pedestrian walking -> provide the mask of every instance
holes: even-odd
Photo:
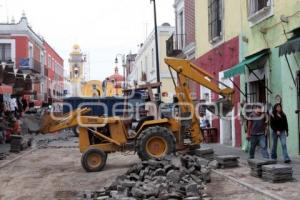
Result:
[[[288,136],[288,123],[287,118],[285,114],[282,109],[282,107],[280,103],[276,104],[275,103],[271,117],[271,127],[273,131],[272,137],[273,139],[273,143],[271,155],[271,158],[275,160],[277,159],[277,150],[278,138],[279,138],[281,143],[282,149],[283,158],[285,163],[289,163],[292,161],[291,160],[288,154],[287,148],[286,139]]]
[[[250,153],[249,157],[250,159],[254,159],[255,155],[256,146],[259,145],[261,149],[261,151],[263,158],[269,159],[269,155],[267,147],[266,136],[266,127],[267,123],[265,114],[263,113],[262,106],[258,105],[257,104],[254,108],[254,112],[249,115],[248,121],[247,138],[250,142]]]

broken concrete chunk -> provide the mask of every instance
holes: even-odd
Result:
[[[219,164],[217,160],[212,160],[214,161],[209,162],[208,166],[212,169],[218,169],[219,168]]]
[[[105,192],[97,195],[101,199],[122,199],[126,200],[141,199],[191,199],[202,199],[202,192],[204,189],[204,184],[210,180],[210,170],[207,168],[202,166],[198,156],[184,155],[182,156],[168,156],[162,159],[155,159],[141,162],[141,163],[134,166],[127,171],[127,173],[117,178],[115,182],[111,186],[106,188]]]

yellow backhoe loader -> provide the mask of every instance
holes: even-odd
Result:
[[[77,126],[79,125],[79,148],[82,153],[81,162],[84,169],[88,172],[94,172],[102,170],[106,163],[108,153],[131,150],[136,151],[141,160],[145,160],[153,158],[160,158],[166,155],[175,153],[176,151],[199,146],[203,139],[196,113],[188,86],[187,81],[191,80],[223,96],[223,102],[226,102],[227,110],[232,110],[232,100],[233,90],[229,88],[221,89],[218,86],[219,83],[215,81],[213,76],[195,65],[189,61],[180,59],[166,58],[165,61],[171,71],[177,73],[177,80],[172,76],[174,84],[180,112],[179,117],[170,118],[154,119],[149,118],[140,121],[135,130],[130,130],[133,135],[129,133],[125,120],[121,117],[105,117],[83,116],[90,110],[86,108],[78,109],[68,114],[64,115],[62,119],[58,120],[54,120],[49,116],[45,117],[40,131],[43,133],[50,133]]]

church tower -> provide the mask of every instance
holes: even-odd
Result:
[[[85,57],[82,52],[79,45],[75,44],[73,47],[72,51],[70,54],[69,63],[69,67],[70,75],[69,79],[72,86],[71,96],[80,96],[82,84],[85,82],[84,69]]]

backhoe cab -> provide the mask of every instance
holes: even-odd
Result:
[[[108,153],[131,150],[136,151],[141,160],[147,160],[153,158],[161,158],[165,156],[190,147],[198,147],[203,139],[196,113],[187,84],[187,80],[192,80],[222,95],[227,102],[231,102],[233,91],[231,88],[221,89],[217,85],[205,77],[214,78],[210,75],[188,61],[169,58],[164,60],[172,70],[173,69],[177,75],[177,82],[173,78],[177,97],[180,116],[168,118],[161,118],[155,119],[149,116],[141,120],[136,128],[133,131],[128,125],[128,121],[121,117],[116,116],[110,117],[100,117],[87,116],[83,115],[90,110],[86,108],[81,108],[63,116],[61,120],[52,120],[50,116],[43,118],[45,119],[41,129],[41,133],[49,133],[58,131],[64,129],[74,127],[79,125],[79,147],[82,154],[81,161],[83,168],[88,172],[94,172],[102,170],[106,163]]]

